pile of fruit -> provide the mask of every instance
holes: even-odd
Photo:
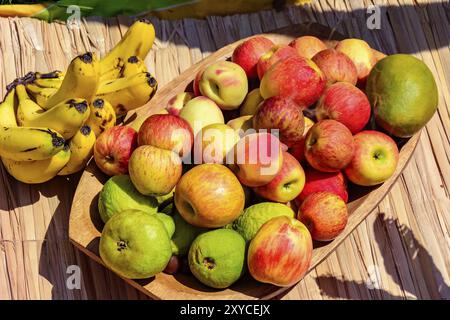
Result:
[[[401,54],[386,56],[374,50],[361,39],[345,39],[331,49],[317,37],[306,36],[295,39],[288,45],[278,45],[261,35],[244,41],[235,49],[230,60],[212,63],[196,75],[190,91],[176,94],[160,113],[138,118],[129,125],[116,125],[116,119],[149,101],[156,91],[157,83],[147,70],[143,61],[152,46],[155,33],[152,25],[144,20],[133,24],[116,47],[100,61],[91,53],[80,55],[71,62],[66,72],[30,73],[12,83],[0,108],[0,155],[7,171],[18,180],[29,183],[40,183],[59,175],[67,175],[83,169],[93,153],[97,167],[110,177],[98,196],[98,212],[104,223],[99,250],[103,263],[123,277],[134,279],[150,278],[158,273],[191,272],[201,283],[214,288],[227,288],[247,272],[256,280],[280,286],[291,286],[305,275],[311,263],[313,241],[331,241],[341,234],[347,223],[348,181],[358,186],[373,186],[383,183],[394,174],[400,153],[394,139],[410,137],[417,132],[430,120],[437,108],[438,92],[432,73],[423,62],[411,56]]]
[[[288,45],[277,45],[264,36],[257,36],[243,42],[234,50],[231,61],[216,61],[199,72],[192,83],[192,91],[176,94],[161,113],[146,117],[133,126],[116,126],[103,132],[95,143],[94,158],[98,168],[111,177],[100,192],[98,206],[100,216],[105,223],[101,236],[99,252],[104,264],[124,278],[138,279],[151,277],[159,273],[189,272],[205,285],[215,288],[227,288],[248,272],[255,280],[280,286],[291,286],[304,276],[310,265],[314,241],[332,241],[345,229],[348,218],[347,204],[348,198],[347,181],[360,186],[375,186],[392,177],[400,154],[394,138],[410,137],[424,126],[435,112],[437,105],[437,88],[432,74],[423,62],[409,55],[384,56],[359,39],[342,40],[333,48],[328,48],[319,38],[308,36],[297,38]]]
[[[49,73],[31,72],[8,85],[5,99],[0,105],[0,156],[7,171],[18,180],[27,183],[40,183],[48,181],[57,175],[68,175],[84,169],[92,154],[96,137],[106,129],[116,125],[116,118],[125,115],[128,111],[141,106],[150,100],[157,88],[157,81],[148,72],[143,60],[152,46],[155,34],[153,25],[144,19],[132,25],[118,45],[99,61],[93,53],[85,53],[73,59],[65,72],[55,71]]]

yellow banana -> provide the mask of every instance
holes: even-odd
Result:
[[[15,111],[15,90],[13,87],[6,95],[3,102],[0,103],[0,126],[5,127],[16,127],[17,125]]]
[[[137,56],[132,56],[128,58],[124,64],[122,71],[122,77],[130,77],[138,73],[147,72],[148,72],[147,68],[144,61],[140,58]]]
[[[45,111],[44,109],[40,107],[37,103],[32,100],[28,94],[23,84],[18,84],[16,87],[16,93],[19,101],[17,111],[17,122],[20,126],[24,126],[26,121],[35,117]]]
[[[69,145],[71,154],[70,156],[70,160],[58,174],[59,175],[67,175],[72,174],[81,170],[84,168],[91,157],[93,152],[93,148],[96,140],[95,134],[88,125],[83,125],[73,137],[70,141]]]
[[[84,123],[88,119],[90,111],[88,107],[88,103],[83,99],[75,98],[77,99],[71,99],[59,104],[53,108],[44,112],[25,119],[22,122],[25,127],[48,127],[58,132],[67,140],[74,136],[77,131]]]
[[[17,161],[27,161],[48,159],[63,149],[65,141],[61,135],[52,129],[39,127],[0,127],[0,156]]]
[[[36,72],[35,74],[35,78],[33,82],[34,83],[40,87],[45,88],[53,88],[58,89],[61,85],[65,75],[63,72],[59,71],[55,71],[47,73],[42,73]]]
[[[26,88],[28,93],[34,98],[34,100],[41,108],[46,105],[47,102],[50,97],[55,94],[58,90],[57,88],[47,87],[41,87],[34,83],[29,83],[31,84],[26,84]]]
[[[153,25],[147,19],[142,19],[133,23],[119,42],[100,62],[100,71],[101,75],[104,75],[112,70],[117,69],[119,65],[131,56],[137,56],[143,60],[145,59],[153,44],[155,37],[155,31]],[[103,80],[112,80],[117,78],[107,78],[104,76]]]
[[[90,126],[96,137],[97,137],[104,131],[109,128],[114,126],[116,122],[116,117],[114,109],[108,101],[98,98],[97,97],[89,106],[90,110],[90,114],[88,119],[85,124]]]
[[[47,110],[52,108],[62,102],[75,97],[84,99],[90,102],[95,95],[97,91],[99,83],[100,66],[95,54],[88,52],[73,59],[70,64],[59,89],[55,94],[50,97],[44,107]]]
[[[127,78],[121,78],[114,80],[103,82],[100,86],[97,92],[97,98],[101,98],[108,101],[112,105],[117,116],[121,116],[126,114],[130,110],[140,107],[148,102],[156,92],[157,88],[157,80],[149,73],[143,72]]]
[[[71,153],[67,144],[64,148],[48,159],[31,161],[17,161],[2,157],[2,161],[8,173],[21,182],[32,184],[42,183],[48,181],[57,175],[60,170],[69,162]]]
[[[122,71],[124,64],[123,60],[119,58],[116,60],[118,61],[114,63],[115,65],[116,66],[112,69],[100,75],[100,83],[104,81],[117,79],[117,78],[121,77]]]

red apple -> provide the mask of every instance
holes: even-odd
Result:
[[[392,138],[385,134],[377,131],[367,130],[359,133],[354,136],[355,146],[355,151],[353,159],[345,169],[345,173],[350,181],[356,184],[364,186],[372,186],[382,183],[391,177],[394,173],[398,163],[399,153],[397,145]]]
[[[365,85],[368,76],[376,61],[373,51],[368,44],[364,40],[358,39],[345,39],[337,43],[336,50],[341,52],[347,55],[353,62],[357,70],[358,78],[358,85],[363,86]]]
[[[302,36],[292,41],[289,45],[295,49],[298,55],[304,57],[308,59],[312,59],[317,53],[328,48],[325,43],[318,38],[313,36]]]
[[[261,81],[260,88],[261,96],[265,99],[275,96],[290,97],[301,107],[308,107],[317,101],[324,91],[326,83],[326,79],[324,75],[314,62],[305,58],[295,56],[276,62],[265,74]]]
[[[215,228],[221,227],[235,220],[242,212],[244,208],[245,198],[244,190],[236,177],[227,167],[217,164],[203,164],[194,167],[183,175],[177,184],[174,201],[177,210],[184,219],[189,223],[198,227]]]
[[[354,146],[353,137],[350,131],[346,126],[335,120],[321,120],[310,129],[306,137],[305,144],[305,156],[309,164],[314,168],[320,171],[329,172],[335,172],[339,171],[347,166],[353,158],[354,150]]]
[[[299,208],[297,219],[304,223],[310,232],[313,240],[320,241],[330,241],[336,238],[344,230],[348,220],[348,213],[346,204],[342,199],[333,193],[325,192],[318,192],[311,194],[304,200]]]
[[[248,78],[257,78],[257,70],[256,68],[259,58],[271,49],[275,45],[272,41],[265,37],[261,36],[255,36],[241,43],[234,51],[232,57],[232,61],[240,65],[244,70]]]
[[[271,134],[266,132],[248,134],[240,139],[236,144],[234,148],[234,163],[230,166],[242,184],[251,187],[256,187],[264,185],[270,182],[278,173],[281,169],[283,161],[283,157],[281,144],[278,138]]]
[[[327,88],[317,104],[316,111],[316,116],[318,120],[327,119],[332,119],[340,122],[346,126],[354,135],[364,128],[370,119],[371,109],[370,103],[365,93],[350,83],[342,82],[338,82]]]
[[[283,152],[283,163],[280,172],[276,175],[274,179],[264,186],[253,188],[256,194],[268,200],[285,203],[295,199],[299,195],[303,188],[305,183],[305,175],[302,167],[296,159],[290,154],[286,152]]]
[[[312,59],[325,75],[327,79],[327,84],[330,85],[336,82],[348,82],[354,85],[356,85],[358,77],[357,76],[357,70],[354,64],[350,58],[345,54],[334,49],[326,49],[316,54]]]
[[[304,121],[305,125],[302,139],[293,145],[288,149],[288,152],[294,156],[297,160],[299,163],[303,163],[305,160],[305,155],[304,157],[305,151],[305,139],[306,135],[310,128],[314,125],[314,121],[307,117],[304,117]]]
[[[193,139],[194,139],[192,130],[188,122],[180,117],[168,114],[165,115],[155,114],[146,119],[140,128],[138,135],[138,145],[151,145],[160,148],[173,151],[181,157],[185,156],[190,153],[193,143]]]
[[[274,64],[279,61],[287,58],[293,56],[297,56],[296,50],[289,46],[282,45],[280,46],[273,46],[270,50],[260,57],[257,65],[257,69],[258,79],[262,79],[266,71]]]
[[[127,126],[115,126],[104,131],[97,139],[94,146],[94,160],[101,171],[110,176],[124,174],[128,173],[128,163],[132,153],[137,146],[137,132],[133,129]]]
[[[280,141],[289,147],[303,139],[304,127],[304,118],[302,110],[292,99],[276,96],[278,97],[272,97],[262,102],[253,118],[253,128],[257,130],[262,129],[269,129],[267,130],[275,129],[279,130],[279,137]]]
[[[342,172],[322,172],[309,167],[305,168],[305,185],[302,191],[296,199],[297,205],[300,205],[304,199],[308,196],[313,193],[325,191],[335,194],[341,198],[346,204],[348,200],[347,186],[345,178]]]
[[[247,262],[250,274],[258,281],[273,284],[279,286],[292,286],[303,278],[310,266],[313,246],[311,236],[305,225],[296,219],[285,216],[280,216],[271,219],[262,226],[250,243],[247,256]]]

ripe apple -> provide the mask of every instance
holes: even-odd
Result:
[[[286,152],[283,152],[283,163],[280,172],[267,184],[263,186],[254,188],[256,194],[268,200],[285,203],[295,199],[299,195],[303,188],[305,183],[305,175],[302,167],[296,159],[290,154]]]
[[[155,114],[147,118],[140,128],[138,135],[138,145],[151,145],[160,148],[173,151],[181,157],[188,155],[190,153],[194,139],[192,130],[188,122],[180,117],[168,114],[166,115],[159,115]]]
[[[264,185],[270,182],[278,173],[281,169],[283,161],[283,157],[280,140],[272,134],[265,132],[260,132],[247,135],[237,142],[234,149],[234,162],[231,167],[241,183],[250,187],[256,187]]]
[[[248,92],[248,81],[245,72],[238,64],[227,61],[220,61],[210,65],[204,70],[199,83],[200,93],[214,101],[222,110],[233,110],[238,108],[245,98]]]
[[[320,241],[330,241],[334,239],[344,230],[348,220],[348,213],[346,203],[338,196],[329,192],[317,192],[311,194],[304,200],[299,208],[297,219],[304,223],[310,232],[313,240]]]
[[[210,124],[217,123],[224,123],[224,118],[222,112],[215,102],[208,98],[203,96],[199,96],[189,101],[182,109],[179,116],[188,122],[193,131],[194,138],[200,130],[204,127]]]
[[[241,107],[240,108],[240,114],[241,116],[250,115],[254,115],[256,112],[260,104],[264,99],[261,96],[259,88],[256,88],[249,92],[246,97]]]
[[[245,199],[244,190],[236,177],[227,167],[217,164],[203,164],[194,167],[183,175],[177,185],[174,199],[176,208],[182,217],[189,223],[197,227],[216,228],[222,227],[233,221],[241,214],[244,207]]]
[[[322,71],[325,75],[327,80],[327,84],[330,85],[336,82],[347,82],[356,85],[358,79],[356,67],[353,62],[348,56],[341,52],[334,49],[328,49],[321,51],[314,56],[312,60]]]
[[[303,163],[305,159],[305,141],[306,135],[310,128],[314,125],[314,121],[309,118],[305,116],[304,119],[304,128],[303,135],[302,139],[293,145],[287,151],[291,154],[296,158],[299,163]]]
[[[395,171],[398,163],[399,153],[397,145],[392,138],[385,134],[377,131],[368,130],[360,132],[354,136],[355,146],[355,151],[353,159],[345,169],[345,173],[350,181],[356,184],[364,186],[372,186],[382,183],[391,177]]]
[[[180,110],[184,107],[186,103],[195,97],[194,93],[190,92],[183,92],[176,95],[170,99],[167,105],[166,109],[168,113],[176,116],[179,116]]]
[[[354,150],[354,146],[353,137],[350,131],[346,126],[335,120],[321,120],[312,127],[308,132],[305,142],[305,156],[309,164],[314,168],[320,171],[329,172],[335,172],[339,171],[348,165],[353,158]]]
[[[372,68],[376,64],[376,59],[370,46],[364,40],[358,39],[345,39],[337,43],[336,50],[345,54],[352,60],[357,70],[358,80],[358,85],[364,86],[366,82],[368,74],[369,74]]]
[[[322,172],[314,169],[310,167],[305,167],[305,185],[302,191],[296,199],[297,205],[300,205],[304,199],[308,196],[313,193],[326,191],[335,194],[341,198],[346,204],[348,200],[347,186],[345,178],[342,172]]]
[[[245,115],[247,116],[242,116],[231,120],[227,122],[228,127],[229,126],[238,133],[239,137],[242,137],[246,135],[246,134],[250,134],[250,129],[254,128],[253,127],[253,116],[251,115]]]
[[[273,129],[279,130],[279,137],[280,141],[289,147],[296,144],[298,142],[303,139],[304,127],[304,116],[302,110],[292,99],[278,96],[269,98],[263,101],[257,111],[253,118],[253,128],[257,130],[262,129],[267,129],[270,131]]]
[[[261,96],[265,99],[275,96],[290,97],[301,107],[308,107],[317,101],[324,91],[326,83],[326,79],[324,75],[314,62],[305,58],[294,56],[278,62],[269,68],[262,79],[260,85]]]
[[[260,57],[257,66],[257,70],[258,78],[261,79],[269,68],[277,62],[292,56],[297,56],[297,53],[295,49],[289,46],[283,45],[276,45],[278,46],[273,46],[270,50]]]
[[[94,160],[101,171],[110,176],[124,174],[128,173],[128,163],[132,153],[137,146],[137,133],[133,128],[126,126],[115,126],[104,131],[97,139],[94,146]]]
[[[316,108],[316,116],[318,120],[327,119],[332,119],[340,122],[346,126],[350,130],[352,134],[356,134],[364,128],[370,119],[371,109],[370,103],[365,93],[350,83],[344,82],[338,82],[328,87],[321,98],[320,98]]]
[[[289,45],[295,49],[298,55],[308,59],[312,59],[318,52],[328,49],[327,48],[326,44],[318,38],[313,36],[302,36],[292,41]]]
[[[145,145],[137,148],[133,153],[130,159],[128,169],[131,180],[138,191],[144,195],[159,196],[168,194],[174,188],[181,176],[182,172],[182,163],[180,157],[173,151],[159,148],[149,145]]]
[[[271,49],[275,45],[272,41],[265,37],[261,36],[255,36],[241,43],[234,51],[231,60],[241,66],[249,79],[257,77],[257,70],[256,68],[259,58]]]
[[[225,124],[218,123],[209,125],[203,128],[200,133],[196,136],[194,146],[194,163],[215,163],[224,164],[228,162],[233,162],[233,155],[232,151],[235,145],[240,138],[237,132],[229,126]],[[229,154],[229,160],[227,157]]]
[[[250,243],[247,256],[247,262],[250,274],[258,281],[273,284],[279,286],[292,286],[303,278],[310,266],[313,246],[311,236],[305,225],[296,219],[285,216],[278,216],[264,223]]]

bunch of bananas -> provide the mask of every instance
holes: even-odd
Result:
[[[132,25],[122,39],[100,62],[93,53],[85,53],[74,58],[65,72],[55,71],[47,73],[31,72],[7,86],[7,93],[0,105],[0,156],[6,170],[18,180],[27,183],[40,183],[48,181],[57,175],[68,175],[83,169],[91,157],[96,138],[106,129],[115,125],[117,118],[123,116],[129,111],[145,104],[152,98],[157,88],[157,81],[147,70],[144,61],[153,44],[155,32],[152,24],[146,20],[139,20]]]

